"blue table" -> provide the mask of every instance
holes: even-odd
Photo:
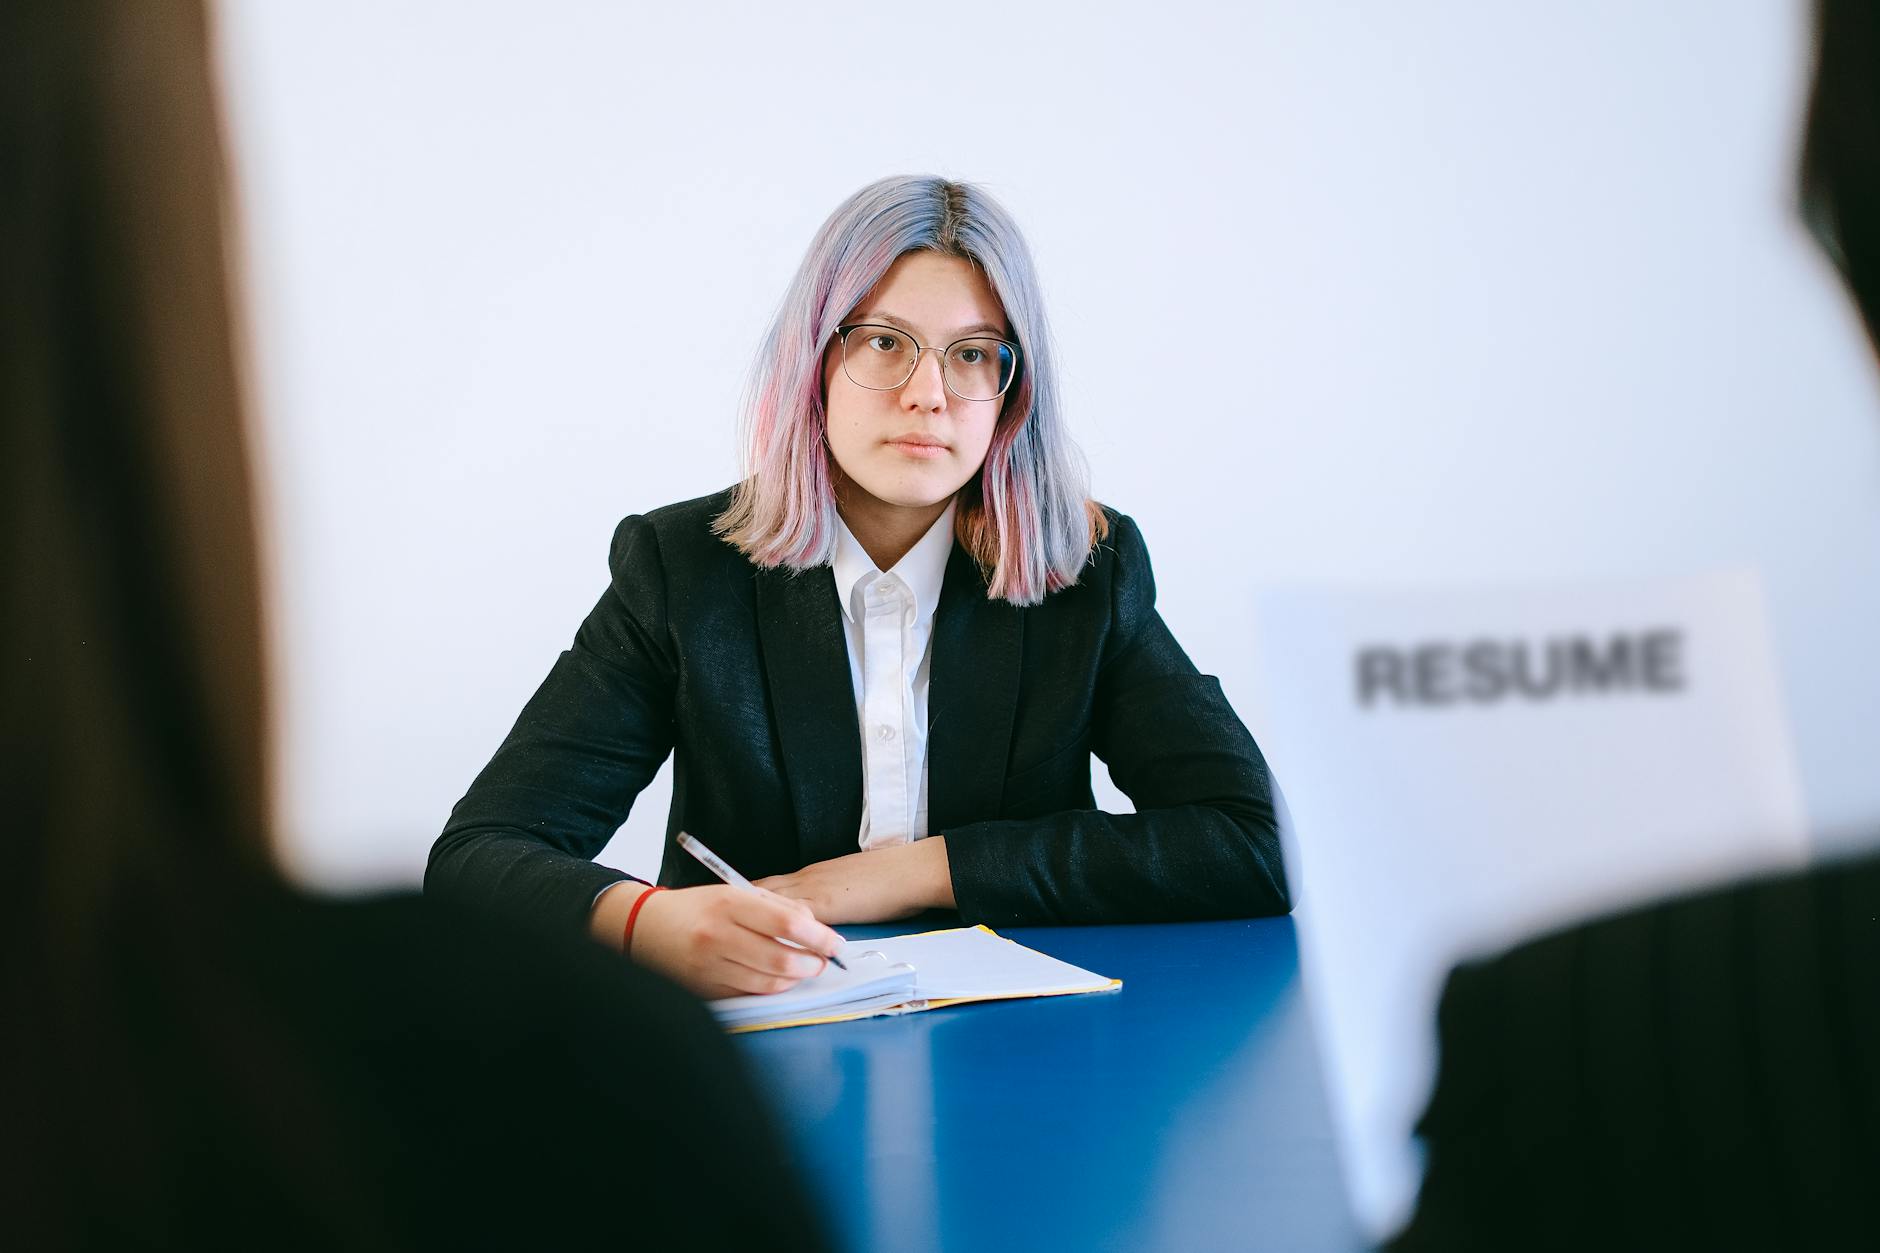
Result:
[[[1002,935],[1125,983],[1119,993],[962,1006],[897,1017],[736,1036],[779,1112],[800,1168],[815,1188],[845,1247],[854,1251],[943,1250],[1356,1250],[1364,1247],[1344,1200],[1319,1064],[1301,994],[1293,922],[1278,920],[1075,928],[1014,928]],[[915,927],[841,928],[850,938],[871,938]]]

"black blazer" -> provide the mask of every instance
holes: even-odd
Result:
[[[430,856],[426,888],[581,926],[599,889],[626,876],[592,863],[670,751],[677,755],[661,883],[675,887],[713,881],[673,840],[690,831],[753,879],[857,851],[863,787],[857,715],[833,575],[827,566],[800,573],[759,569],[709,529],[729,499],[722,493],[626,518],[613,535],[610,586],[452,815]],[[1268,774],[1260,753],[1214,678],[1199,674],[1156,614],[1149,557],[1133,521],[1109,512],[1110,532],[1074,585],[1027,609],[989,599],[977,564],[955,544],[933,623],[929,716],[929,829],[945,836],[957,906],[965,921],[1004,924],[1190,919],[1275,914],[1289,908]],[[1093,751],[1139,810],[1127,816],[1097,812],[1089,782]]]
[[[1440,1073],[1420,1130],[1428,1146],[1428,1169],[1414,1221],[1394,1246],[1399,1250],[1614,1249],[1880,1249],[1880,859],[1869,859],[1710,891],[1565,930],[1452,974],[1439,1010]]]

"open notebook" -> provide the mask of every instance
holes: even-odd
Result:
[[[846,973],[833,966],[785,992],[767,996],[740,996],[708,1002],[722,1025],[736,1032],[841,1021],[877,1015],[907,1013],[965,1002],[1102,992],[1120,988],[1122,981],[1100,976],[1000,937],[988,927],[978,926],[848,943],[842,954],[850,968]]]

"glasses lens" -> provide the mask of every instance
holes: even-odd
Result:
[[[945,363],[948,385],[961,398],[971,400],[988,400],[998,397],[1009,387],[1015,371],[1016,359],[1011,346],[997,339],[984,338],[962,340],[952,345],[948,351]]]
[[[900,386],[911,374],[917,349],[910,336],[891,327],[864,325],[851,328],[843,340],[844,367],[852,381],[863,387],[878,390],[889,390]]]

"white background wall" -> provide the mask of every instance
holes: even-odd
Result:
[[[1851,319],[1794,222],[1790,182],[1806,48],[1799,4],[1586,5],[1543,18],[1493,5],[1172,5],[1155,16],[1037,5],[1003,17],[1002,55],[979,55],[894,9],[746,6],[641,14],[617,6],[226,6],[225,61],[247,218],[260,395],[275,489],[285,817],[297,863],[321,882],[412,881],[443,817],[603,586],[606,537],[618,515],[722,487],[735,475],[732,408],[750,350],[814,226],[841,196],[881,173],[933,170],[986,182],[1028,227],[1048,284],[1075,422],[1103,498],[1137,515],[1153,544],[1170,623],[1262,730],[1247,641],[1248,592],[1263,581],[1658,572],[1749,562],[1768,576],[1810,807],[1832,840],[1880,815],[1880,787],[1860,734],[1880,681],[1865,655],[1880,591],[1880,404]],[[629,825],[623,856],[648,871],[665,801],[649,795]]]
[[[320,883],[416,882],[430,839],[604,585],[606,541],[618,516],[723,487],[734,478],[733,406],[751,350],[815,226],[843,195],[883,173],[933,171],[983,181],[1029,230],[1047,285],[1076,430],[1102,496],[1140,519],[1157,561],[1164,613],[1203,668],[1217,672],[1282,769],[1286,747],[1266,732],[1249,644],[1251,590],[1264,583],[1667,573],[1747,563],[1766,575],[1808,801],[1830,844],[1880,820],[1868,718],[1880,704],[1880,388],[1847,308],[1795,222],[1791,179],[1807,55],[1804,5],[1793,1],[1523,6],[1483,3],[1031,4],[961,15],[872,5],[265,4],[224,5],[225,74],[246,219],[257,375],[272,485],[284,817],[295,864]],[[634,813],[618,855],[649,873],[666,804],[663,790]]]

